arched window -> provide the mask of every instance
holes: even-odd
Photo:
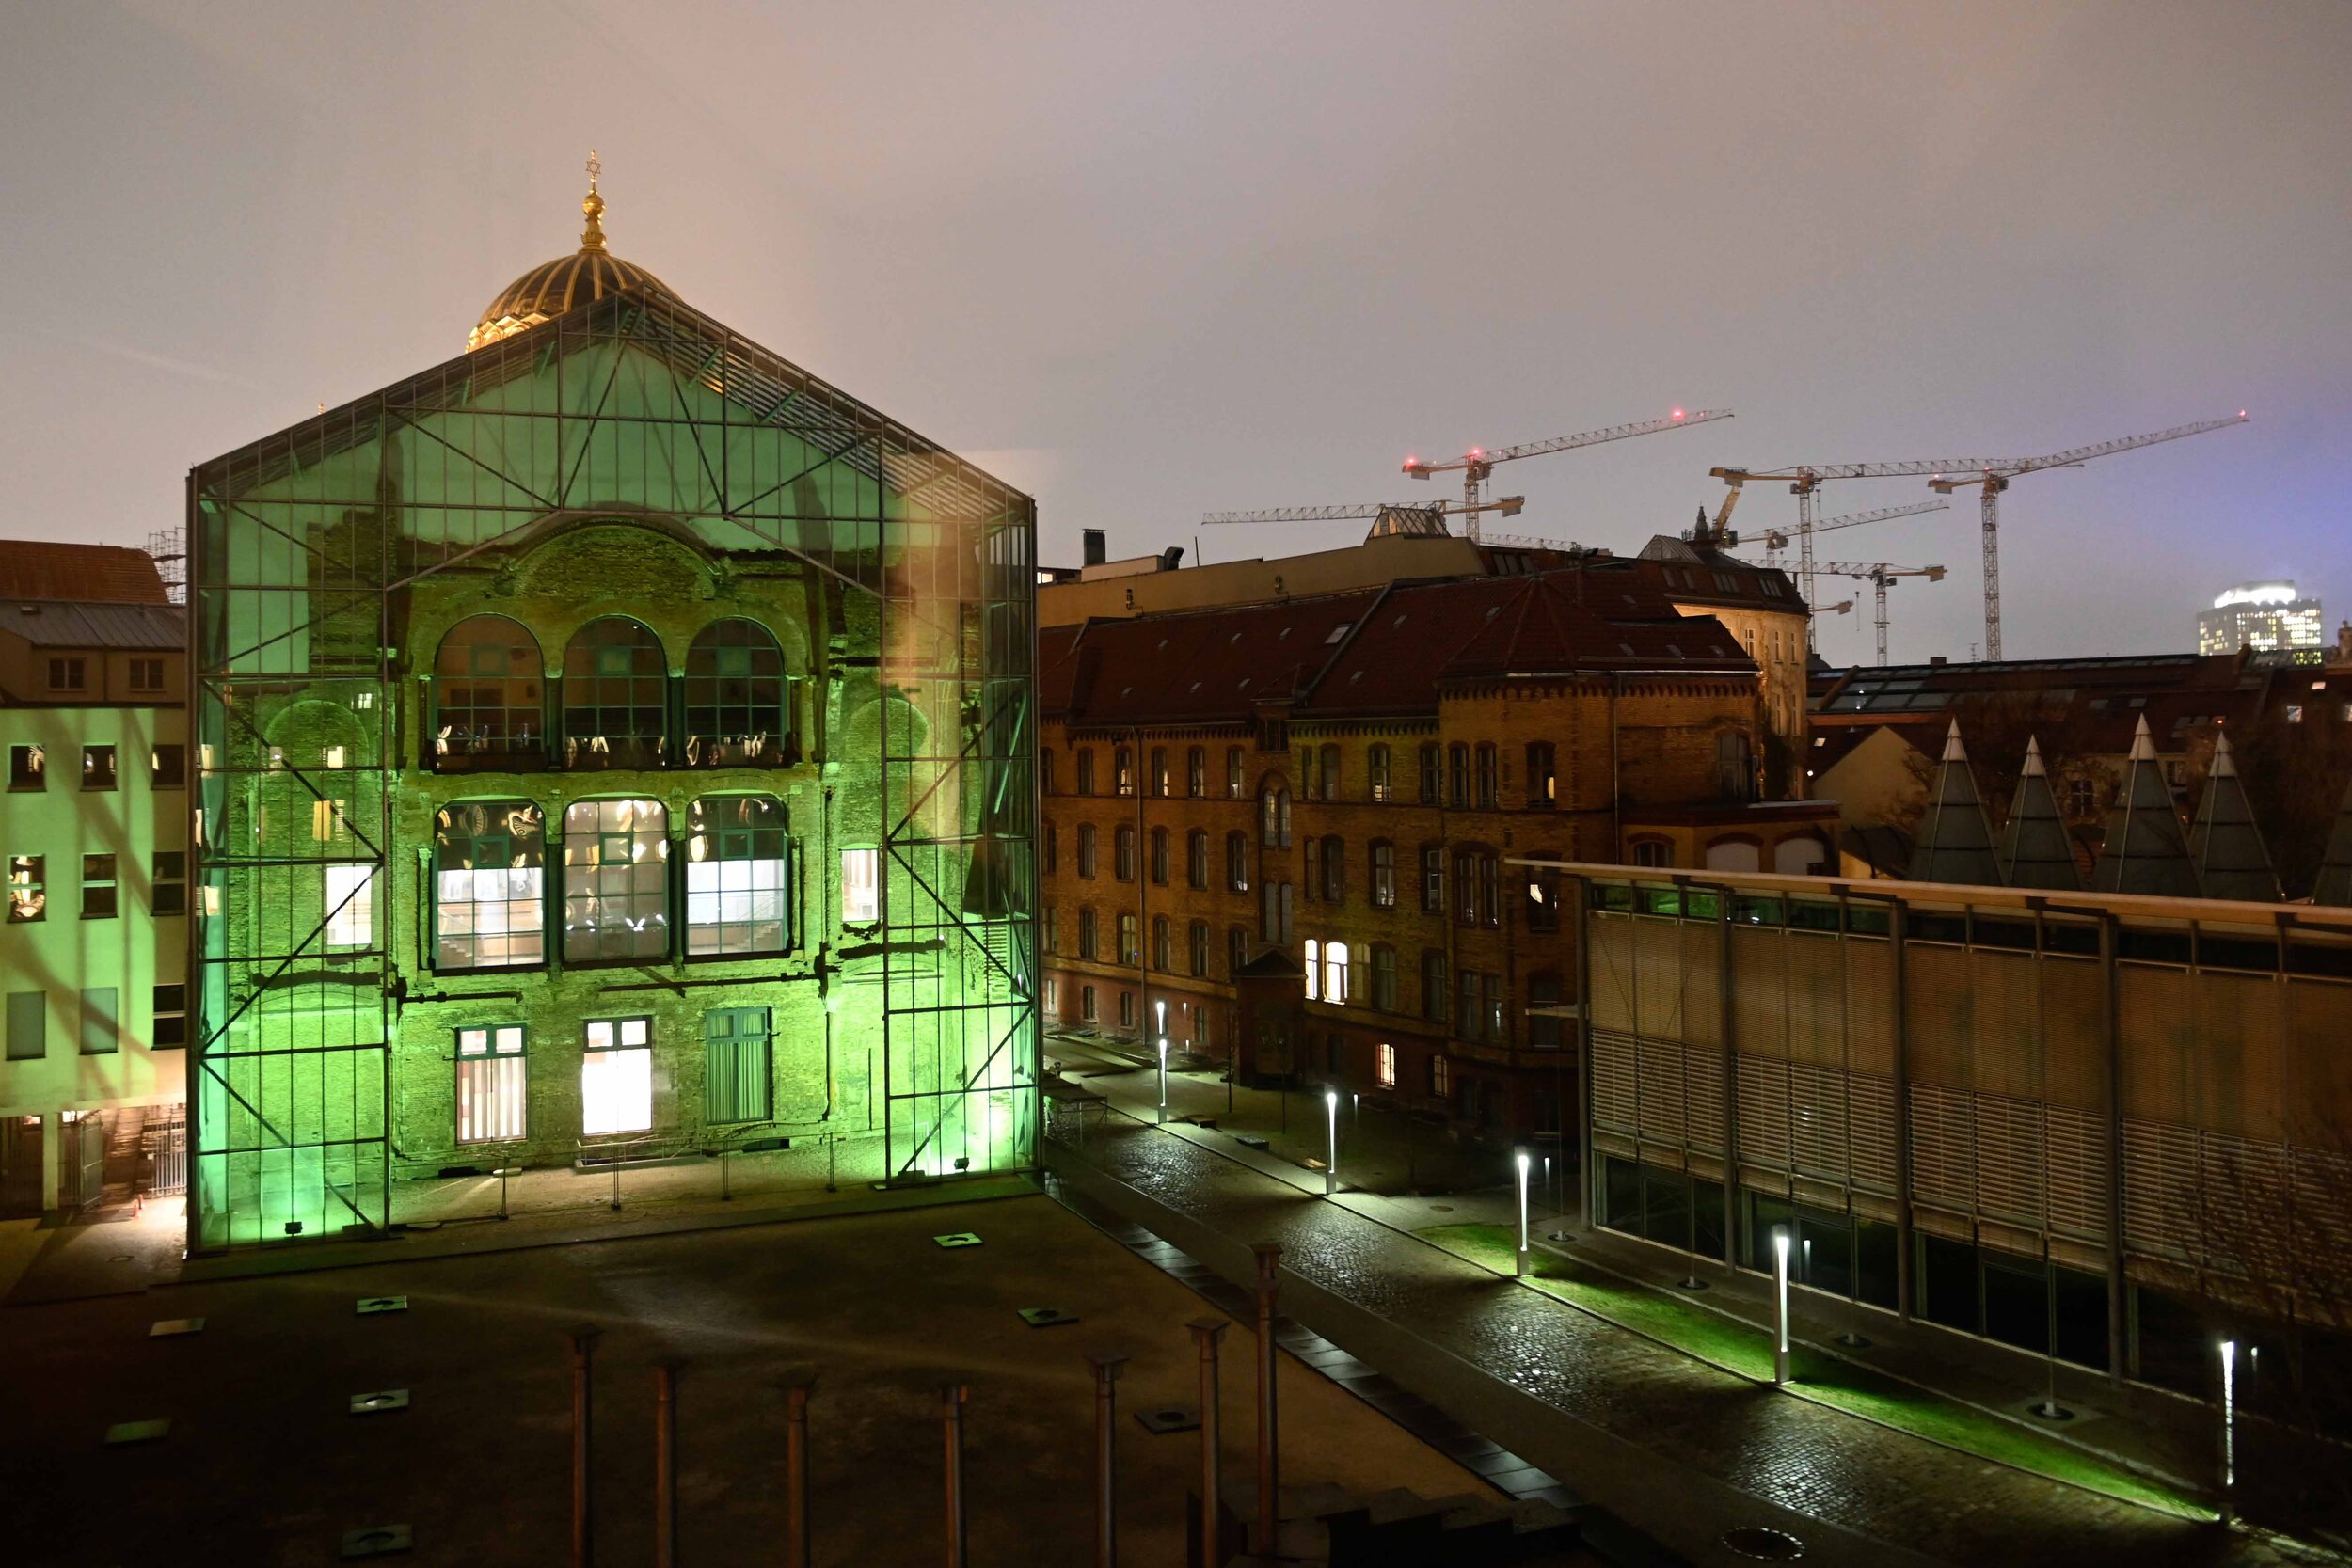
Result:
[[[568,962],[660,958],[669,955],[668,852],[665,808],[656,800],[626,799],[577,801],[566,807],[564,821],[564,958]]]
[[[1328,835],[1323,840],[1321,897],[1336,903],[1345,898],[1344,841],[1337,835]]]
[[[1441,950],[1424,949],[1422,960],[1422,1017],[1426,1021],[1443,1022],[1448,1020],[1449,991],[1445,953]]]
[[[686,764],[690,767],[776,767],[792,760],[787,677],[783,653],[774,636],[759,623],[739,617],[718,621],[697,632],[687,656],[685,679]]]
[[[537,643],[523,626],[502,616],[484,614],[463,619],[445,633],[437,651],[434,667],[434,730],[428,763],[435,771],[492,770],[509,771],[541,766],[545,757],[545,714],[542,657]]]
[[[1335,743],[1326,743],[1320,748],[1319,760],[1320,781],[1320,798],[1327,801],[1339,800],[1342,784],[1341,748]]]
[[[1076,874],[1080,879],[1092,879],[1096,877],[1098,854],[1097,850],[1098,833],[1094,823],[1080,823],[1076,831]]]
[[[541,808],[527,800],[455,801],[437,813],[435,822],[433,925],[435,967],[443,971],[539,967],[545,960],[545,822]]]
[[[1827,860],[1825,847],[1820,839],[1809,836],[1787,838],[1774,847],[1773,870],[1779,874],[1807,876],[1823,875]]]
[[[1206,752],[1204,748],[1195,746],[1188,749],[1186,762],[1186,792],[1188,797],[1197,799],[1205,797],[1207,793]]]
[[[1237,800],[1245,799],[1246,780],[1245,753],[1241,748],[1228,748],[1226,755],[1227,768],[1227,798]]]
[[[1248,961],[1248,938],[1246,927],[1232,926],[1228,928],[1228,966],[1227,977],[1231,979]]]
[[[1121,882],[1135,880],[1136,876],[1136,839],[1135,828],[1121,824],[1115,832],[1115,877]]]
[[[1268,847],[1289,847],[1291,843],[1291,799],[1287,790],[1270,784],[1262,788],[1261,806],[1261,843]]]
[[[1189,927],[1189,973],[1195,977],[1205,977],[1209,972],[1210,929],[1206,922],[1193,921]]]
[[[1394,845],[1387,841],[1375,841],[1369,847],[1372,903],[1377,909],[1393,909],[1396,903],[1396,879]]]
[[[1719,840],[1709,844],[1705,851],[1705,864],[1708,869],[1733,871],[1756,871],[1760,869],[1760,850],[1756,841],[1747,838]]]
[[[1169,832],[1166,827],[1155,827],[1151,830],[1150,848],[1151,863],[1151,879],[1153,884],[1159,886],[1168,886],[1171,874],[1171,853]]]
[[[1195,890],[1204,890],[1208,887],[1209,870],[1209,835],[1204,830],[1193,830],[1187,835],[1187,886]]]
[[[1433,805],[1439,803],[1441,798],[1440,768],[1440,748],[1438,743],[1430,742],[1420,745],[1418,753],[1419,772],[1419,797],[1421,804]]]
[[[1467,809],[1470,803],[1470,748],[1465,742],[1451,743],[1448,749],[1449,803],[1456,809]]]
[[[1156,798],[1167,798],[1170,791],[1170,779],[1168,754],[1166,747],[1153,747],[1150,753],[1151,794]]]
[[[661,645],[651,630],[634,620],[616,616],[594,620],[576,633],[565,650],[563,697],[564,766],[579,768],[645,768],[664,767],[667,757],[665,709],[666,674]]]
[[[1382,1012],[1394,1012],[1397,1006],[1397,970],[1395,950],[1388,944],[1376,944],[1371,950],[1372,1005]]]
[[[1350,984],[1350,953],[1347,943],[1337,942],[1326,942],[1323,952],[1324,971],[1323,1000],[1333,1005],[1343,1005],[1351,1000]]]
[[[1385,744],[1376,743],[1370,746],[1367,752],[1367,771],[1370,799],[1376,802],[1387,802],[1394,799],[1391,775],[1391,749]]]
[[[1152,918],[1152,968],[1164,972],[1173,970],[1170,925],[1168,916],[1155,914]]]
[[[1226,845],[1227,858],[1226,875],[1229,890],[1238,893],[1247,893],[1250,887],[1249,848],[1247,834],[1239,832],[1228,833]]]
[[[1671,841],[1652,838],[1636,840],[1631,846],[1633,865],[1660,868],[1670,867],[1674,864],[1674,846]]]
[[[691,957],[781,953],[788,947],[790,901],[787,809],[776,798],[761,795],[732,795],[699,798],[689,804],[686,878],[687,952]]]
[[[1114,793],[1122,797],[1133,796],[1136,792],[1135,764],[1132,750],[1123,746],[1116,749],[1114,754]]]

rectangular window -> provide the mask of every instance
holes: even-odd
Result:
[[[46,992],[35,990],[9,993],[7,999],[5,1060],[36,1060],[45,1056]]]
[[[1229,799],[1243,799],[1246,793],[1244,752],[1239,748],[1230,748],[1227,753],[1227,795]]]
[[[712,1125],[768,1121],[771,1114],[771,1017],[768,1007],[729,1007],[706,1011],[706,1120]]]
[[[1165,972],[1173,969],[1172,938],[1170,926],[1167,916],[1154,916],[1152,920],[1152,968]]]
[[[87,689],[87,660],[79,657],[52,657],[47,661],[49,689],[54,692],[79,692]]]
[[[1473,972],[1462,971],[1456,975],[1456,1014],[1454,1022],[1454,1033],[1464,1039],[1476,1040],[1480,1034],[1480,1008],[1478,977]]]
[[[1095,778],[1094,752],[1089,749],[1082,749],[1076,752],[1076,792],[1082,796],[1092,796],[1095,792]]]
[[[1494,809],[1498,803],[1499,790],[1497,749],[1490,743],[1481,743],[1476,749],[1476,801],[1480,809]]]
[[[1192,747],[1187,753],[1186,792],[1188,797],[1196,799],[1204,798],[1207,794],[1206,772],[1206,753],[1203,748]]]
[[[1421,803],[1427,805],[1438,804],[1441,797],[1440,758],[1440,747],[1435,742],[1422,744],[1419,749],[1419,796]]]
[[[162,657],[133,657],[128,661],[129,689],[134,693],[157,693],[163,690],[165,663]]]
[[[1125,1029],[1133,1029],[1136,1025],[1136,998],[1134,992],[1121,990],[1120,1000],[1120,1026]]]
[[[1375,802],[1388,802],[1393,799],[1391,777],[1391,750],[1386,744],[1375,744],[1367,750],[1367,772],[1370,799]]]
[[[1555,747],[1550,741],[1534,741],[1526,746],[1527,804],[1534,809],[1548,809],[1556,806]]]
[[[1450,1061],[1442,1052],[1435,1052],[1429,1059],[1430,1074],[1430,1091],[1433,1096],[1441,1099],[1449,1097],[1452,1089]]]
[[[185,985],[157,985],[152,990],[151,1045],[156,1049],[183,1048],[186,1042]]]
[[[1396,1010],[1398,987],[1395,952],[1391,947],[1383,944],[1375,946],[1371,952],[1373,981],[1373,1006],[1379,1010],[1390,1013]]]
[[[1304,944],[1304,995],[1309,1000],[1319,1000],[1322,978],[1321,949],[1319,940],[1309,938]]]
[[[185,786],[185,748],[178,744],[161,744],[151,750],[151,787],[156,789],[180,789]]]
[[[582,1136],[596,1136],[650,1131],[652,1124],[652,1058],[649,1018],[638,1017],[588,1022],[581,1068]]]
[[[666,808],[658,800],[639,799],[576,801],[565,808],[564,822],[563,942],[566,962],[661,958],[669,954],[669,843],[666,832]]]
[[[1449,783],[1449,798],[1451,805],[1457,809],[1466,809],[1470,804],[1470,779],[1469,748],[1466,744],[1457,742],[1448,747]]]
[[[526,1134],[526,1026],[516,1023],[462,1027],[456,1030],[457,1056],[456,1139],[460,1145],[521,1139]]]
[[[9,768],[8,789],[20,791],[37,791],[45,789],[46,778],[45,749],[39,744],[13,745],[9,749]]]
[[[1136,914],[1123,912],[1119,915],[1117,927],[1118,942],[1117,961],[1123,966],[1136,966],[1139,962],[1139,927]]]
[[[1209,971],[1210,932],[1208,925],[1203,922],[1193,922],[1189,928],[1189,973],[1196,977],[1207,976]]]
[[[87,1056],[116,1053],[119,1044],[119,991],[116,987],[84,989],[81,992],[80,1053]]]
[[[1059,990],[1057,977],[1047,975],[1042,982],[1042,990],[1044,1010],[1048,1021],[1057,1021],[1059,1017]]]
[[[84,746],[82,753],[82,788],[86,791],[111,791],[117,788],[117,753],[114,745]]]
[[[464,802],[444,808],[436,816],[434,917],[436,968],[447,970],[498,969],[539,966],[544,960],[544,816],[534,803],[512,800]]]
[[[325,922],[326,945],[331,948],[366,948],[373,942],[373,866],[358,864],[330,864],[325,867]]]
[[[1383,1042],[1376,1045],[1375,1056],[1375,1081],[1381,1088],[1395,1088],[1397,1080],[1396,1066],[1396,1053],[1394,1045]]]
[[[1422,878],[1421,907],[1424,912],[1442,913],[1445,907],[1445,879],[1442,846],[1426,846],[1421,851]]]
[[[1350,951],[1346,943],[1333,942],[1326,944],[1324,958],[1325,974],[1324,1000],[1332,1005],[1343,1005],[1351,1001]]]
[[[1058,873],[1058,823],[1049,820],[1042,824],[1041,853],[1042,874],[1050,876]]]
[[[91,854],[82,856],[82,918],[87,919],[114,918],[118,912],[117,860],[113,854]]]
[[[1373,844],[1370,847],[1372,901],[1375,908],[1390,909],[1396,905],[1394,846],[1382,840]]]
[[[842,923],[846,926],[870,925],[879,921],[879,848],[846,848],[841,853],[841,893]]]
[[[1079,913],[1079,958],[1089,960],[1097,958],[1099,951],[1099,930],[1097,911],[1089,908],[1082,908]]]
[[[1241,927],[1232,927],[1229,928],[1228,956],[1228,978],[1232,978],[1248,961],[1248,941],[1246,929]]]
[[[1099,1018],[1096,988],[1090,984],[1081,987],[1081,1017],[1083,1022],[1090,1024],[1097,1022]]]
[[[8,862],[8,904],[7,919],[10,923],[23,923],[41,920],[45,914],[45,855],[11,856]]]
[[[153,856],[151,887],[151,908],[153,914],[159,916],[183,915],[186,911],[185,858],[184,852],[158,852]]]
[[[687,951],[691,957],[783,953],[789,942],[791,900],[786,808],[772,797],[755,795],[703,797],[690,802],[686,864]]]
[[[1154,747],[1150,753],[1151,791],[1155,798],[1168,798],[1170,780],[1168,755],[1165,748]]]
[[[1057,908],[1049,904],[1042,907],[1041,918],[1042,951],[1048,955],[1058,955],[1060,951],[1058,929]]]

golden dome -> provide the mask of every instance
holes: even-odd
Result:
[[[601,225],[605,204],[596,186],[601,166],[593,152],[588,164],[590,186],[581,207],[586,220],[580,251],[532,267],[502,291],[485,309],[468,340],[469,352],[520,332],[600,298],[629,289],[644,288],[675,299],[675,293],[649,272],[609,253]]]

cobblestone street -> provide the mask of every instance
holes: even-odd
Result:
[[[1964,1455],[1762,1388],[1641,1338],[1182,1139],[1115,1119],[1087,1135],[1086,1164],[1236,1241],[1279,1240],[1289,1270],[1531,1396],[1561,1418],[1531,1432],[1487,1431],[1581,1490],[1580,1453],[1596,1448],[1595,1427],[1693,1475],[1869,1541],[1955,1563],[2071,1564],[2098,1561],[2198,1564],[2332,1560],[2255,1534],[2181,1520]],[[1636,1526],[1688,1547],[1697,1522],[1646,1518],[1607,1497]],[[1075,1144],[1063,1144],[1056,1158],[1075,1159]],[[1445,1389],[1418,1390],[1443,1404]]]

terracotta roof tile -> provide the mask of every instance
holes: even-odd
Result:
[[[123,546],[40,541],[0,540],[0,600],[70,600],[119,604],[166,604],[169,598],[154,560],[141,550]]]

